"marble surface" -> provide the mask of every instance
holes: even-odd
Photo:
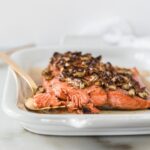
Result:
[[[115,136],[87,137],[70,137],[54,136],[50,136],[38,135],[27,131],[23,129],[21,125],[17,121],[13,120],[5,115],[0,108],[0,120],[1,118],[0,125],[0,150],[31,150],[35,149],[38,150],[78,150],[101,150],[99,149],[106,150],[149,150],[150,148],[150,136],[148,135],[136,136]],[[0,95],[0,99],[2,99],[3,87],[5,82],[6,72],[7,71],[6,67],[0,65]]]

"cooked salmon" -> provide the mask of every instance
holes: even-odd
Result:
[[[47,68],[43,71],[42,76],[43,83],[42,86],[45,92],[37,92],[34,97],[34,106],[38,108],[58,106],[66,106],[67,112],[88,113],[99,113],[102,106],[108,106],[111,108],[125,110],[132,110],[145,109],[150,108],[150,102],[148,99],[149,93],[141,79],[138,71],[136,68],[130,69],[116,67],[111,65],[111,63],[105,63],[101,62],[101,57],[94,57],[90,54],[84,54],[84,55],[80,52],[66,52],[65,54],[55,53],[51,60],[51,61]]]

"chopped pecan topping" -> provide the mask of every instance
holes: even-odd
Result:
[[[142,98],[147,99],[148,95],[148,94],[145,88],[141,88],[139,84],[133,77],[133,73],[131,69],[116,67],[118,66],[113,66],[110,62],[104,63],[102,61],[102,56],[99,56],[95,57],[88,53],[87,54],[83,54],[80,52],[71,52],[69,51],[63,54],[56,52],[54,53],[52,58],[51,58],[49,66],[55,66],[60,73],[60,75],[59,79],[63,82],[67,82],[73,86],[77,88],[85,88],[89,86],[94,85],[102,87],[103,89],[110,90],[116,90],[117,88],[122,89],[127,91],[130,96],[137,96]],[[45,78],[47,80],[51,80],[53,77],[52,73],[49,69],[50,67],[46,69],[45,69],[42,74]]]
[[[135,96],[135,90],[134,89],[130,89],[129,92],[130,97],[131,96]]]
[[[52,71],[49,70],[49,68],[45,68],[47,69],[43,70],[42,74],[45,78],[47,80],[51,80],[53,78]]]

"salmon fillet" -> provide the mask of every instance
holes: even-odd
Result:
[[[101,62],[101,57],[94,57],[90,54],[83,54],[79,52],[66,52],[65,54],[55,53],[52,58],[50,63],[47,68],[43,71],[42,76],[42,80],[43,82],[42,87],[44,90],[40,93],[37,89],[37,93],[34,96],[34,103],[35,107],[40,108],[46,107],[61,106],[65,105],[68,112],[85,113],[100,113],[100,107],[107,106],[114,109],[131,110],[146,109],[150,107],[150,102],[148,99],[149,93],[141,79],[138,70],[135,68],[131,69],[121,68],[113,66],[109,63],[105,63]]]

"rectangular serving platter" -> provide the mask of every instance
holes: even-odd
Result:
[[[53,135],[76,136],[111,135],[125,135],[146,134],[150,134],[150,110],[134,111],[103,111],[99,114],[57,114],[51,113],[47,114],[43,114],[27,111],[24,107],[24,102],[25,98],[29,96],[27,89],[28,89],[23,80],[19,79],[13,71],[9,67],[5,86],[4,93],[2,101],[2,107],[4,112],[11,117],[19,121],[24,128],[32,132],[40,134]],[[150,53],[149,49],[144,49],[114,48],[92,48],[86,47],[82,48],[76,47],[52,47],[48,48],[40,47],[39,48],[25,49],[21,51],[17,52],[12,55],[12,59],[21,67],[29,73],[37,81],[40,77],[40,70],[48,65],[49,59],[55,51],[62,52],[70,50],[75,51],[81,51],[87,53],[91,53],[94,55],[102,55],[104,60],[105,61],[109,61],[113,64],[125,67],[135,67],[135,66],[141,70],[149,70],[150,62],[150,58],[149,60]]]

